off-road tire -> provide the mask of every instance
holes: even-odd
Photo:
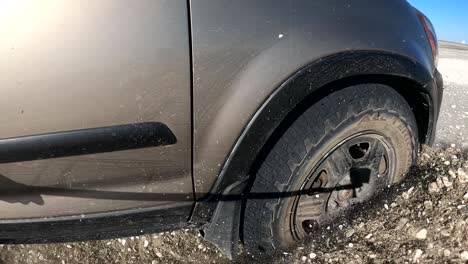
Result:
[[[255,178],[250,190],[250,194],[275,193],[286,193],[299,189],[305,177],[299,173],[306,163],[317,162],[341,139],[366,130],[376,131],[386,137],[395,149],[396,157],[395,172],[391,179],[392,183],[400,181],[415,161],[419,150],[417,125],[412,110],[404,98],[392,88],[379,84],[366,84],[352,86],[332,93],[317,102],[298,116],[279,138],[259,166],[255,173]],[[295,240],[290,231],[287,222],[291,197],[256,199],[259,197],[246,199],[243,228],[243,239],[246,250],[251,254],[269,253],[280,248],[288,248]]]

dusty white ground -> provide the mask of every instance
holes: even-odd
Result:
[[[444,58],[440,58],[438,66],[439,70],[442,74],[445,80],[449,87],[445,90],[450,92],[450,84],[463,85],[468,85],[468,60],[462,59],[450,58],[446,58],[442,57]]]
[[[445,145],[453,143],[459,144],[462,148],[468,148],[468,45],[455,44],[451,43],[441,43],[440,58],[438,68],[444,78],[444,96],[438,126],[436,137],[436,141],[437,145]]]

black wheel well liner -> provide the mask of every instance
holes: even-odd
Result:
[[[319,88],[310,94],[296,106],[293,108],[279,125],[277,129],[279,129],[283,126],[287,126],[291,120],[294,120],[294,116],[301,114],[308,108],[326,96],[334,92],[351,86],[363,84],[382,84],[388,86],[398,92],[406,101],[412,110],[417,122],[419,135],[419,141],[422,145],[428,141],[428,132],[430,116],[430,105],[431,105],[429,93],[425,91],[422,85],[410,79],[404,77],[382,74],[362,74],[341,79],[334,81]]]
[[[289,78],[277,89],[269,97],[252,117],[227,158],[216,182],[207,196],[195,204],[191,219],[192,223],[204,223],[209,222],[219,201],[232,200],[242,193],[225,193],[229,186],[237,185],[241,182],[248,182],[252,169],[274,141],[276,136],[299,114],[312,104],[327,95],[335,91],[355,84],[376,83],[387,85],[399,92],[407,101],[416,117],[421,143],[428,142],[429,131],[432,115],[431,91],[426,87],[433,79],[432,74],[422,65],[408,57],[398,54],[376,51],[348,51],[329,56],[316,61],[299,70]]]

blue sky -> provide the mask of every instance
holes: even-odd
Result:
[[[468,44],[468,0],[409,0],[410,3],[428,16],[434,25],[439,39],[452,41],[456,42],[460,42],[464,41]]]

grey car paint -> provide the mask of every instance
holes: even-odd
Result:
[[[28,223],[50,223],[58,230],[70,228],[68,220],[89,217],[92,226],[111,232],[106,224],[93,222],[102,214],[121,215],[160,210],[157,216],[164,210],[176,208],[177,220],[189,218],[194,198],[201,199],[211,190],[236,143],[252,118],[283,82],[305,66],[327,56],[347,51],[378,51],[399,54],[422,66],[427,72],[434,73],[435,67],[425,33],[413,9],[406,1],[322,0],[318,1],[298,0],[235,0],[137,0],[56,1],[48,0],[39,2],[0,1],[0,90],[4,98],[0,106],[0,139],[137,123],[160,122],[167,125],[178,141],[173,145],[58,158],[0,164],[0,224],[22,221],[41,238],[37,226]],[[0,237],[29,239],[29,235],[17,232],[17,226],[11,225]],[[129,222],[114,220],[117,227],[127,227]],[[77,224],[70,233],[76,234],[81,226]],[[144,224],[155,222],[145,219]]]
[[[0,1],[0,90],[2,97],[0,108],[0,138],[7,138],[88,128],[111,126],[124,124],[156,121],[165,123],[177,137],[177,143],[169,146],[34,161],[0,164],[0,219],[22,219],[87,214],[148,207],[169,206],[182,201],[192,201],[190,114],[190,68],[189,27],[186,0],[139,0],[57,1],[49,0],[44,1]],[[167,193],[181,194],[178,201],[151,196],[156,193],[163,195]],[[140,195],[138,199],[134,199],[134,193],[147,195]],[[41,189],[36,187],[48,187],[53,189]],[[96,191],[87,193],[79,190]]]
[[[303,67],[328,55],[345,51],[362,50],[379,50],[406,56],[422,65],[430,72],[434,72],[435,67],[425,33],[414,11],[406,1],[369,1],[359,0],[353,1],[331,0],[313,1],[299,0],[283,1],[279,0],[237,1],[221,0],[217,1],[203,0],[193,0],[191,6],[193,50],[194,108],[194,170],[195,188],[198,198],[209,192],[234,145],[249,121],[269,95],[273,93],[286,79]]]

